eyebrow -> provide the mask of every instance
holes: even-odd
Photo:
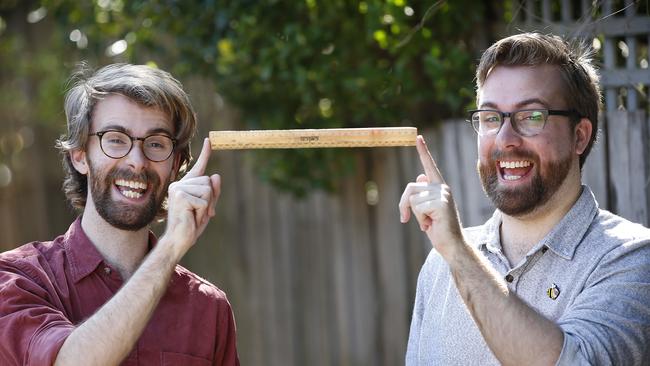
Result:
[[[171,132],[164,128],[155,128],[147,131],[148,136],[149,135],[158,134],[164,134],[173,137],[173,135]]]
[[[168,130],[164,128],[155,128],[147,130],[146,136],[148,136],[158,134],[164,134],[173,137],[173,134]],[[114,130],[130,134],[130,131],[129,131],[124,127],[120,125],[107,125],[109,126],[104,126],[102,130],[104,131],[109,130]]]
[[[544,101],[538,98],[530,98],[519,102],[515,105],[516,109],[520,109],[527,106],[531,104],[539,104],[543,106],[544,108],[548,108],[548,104]],[[497,107],[496,103],[494,103],[487,101],[489,102],[482,103],[480,107],[481,108],[490,108],[497,109]]]

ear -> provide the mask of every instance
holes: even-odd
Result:
[[[86,152],[82,150],[78,149],[74,149],[68,152],[70,156],[72,165],[79,173],[83,175],[87,175],[89,170],[86,158]]]
[[[589,143],[592,136],[593,126],[590,120],[586,118],[582,118],[574,128],[575,136],[575,151],[579,156],[584,152]]]

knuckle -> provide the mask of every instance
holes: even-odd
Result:
[[[398,209],[401,211],[407,211],[409,206],[406,202],[400,202],[400,204],[398,204]]]
[[[409,200],[408,200],[411,206],[413,206],[417,204],[418,203],[417,200],[418,196],[416,195],[411,195],[410,197],[409,195]]]
[[[411,190],[407,188],[408,189],[405,189],[400,198],[400,200],[399,204],[401,205],[405,203],[411,195]]]
[[[420,192],[417,195],[417,196],[414,195],[413,197],[417,197],[421,199],[430,199],[431,195],[432,197],[431,191],[427,190]]]
[[[408,189],[412,190],[422,186],[421,182],[411,182],[407,184],[407,189]]]

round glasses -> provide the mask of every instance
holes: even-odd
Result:
[[[476,132],[481,136],[497,134],[500,130],[504,122],[506,117],[509,117],[512,128],[518,134],[525,137],[530,137],[539,134],[544,128],[549,115],[557,115],[573,117],[578,117],[577,112],[568,110],[530,109],[507,112],[502,112],[497,110],[482,109],[478,110],[469,110],[469,121]]]
[[[142,151],[147,159],[153,162],[159,162],[167,160],[172,154],[176,143],[176,140],[164,134],[155,134],[144,137],[133,137],[124,132],[115,130],[108,130],[89,134],[89,136],[97,136],[100,141],[100,146],[105,155],[114,159],[119,159],[124,157],[131,151],[135,140],[142,141]]]

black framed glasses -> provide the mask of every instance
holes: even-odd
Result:
[[[145,157],[152,162],[161,162],[167,160],[172,154],[175,148],[176,140],[165,134],[154,134],[144,137],[133,137],[124,132],[116,130],[108,130],[88,134],[91,136],[97,136],[100,142],[100,146],[105,155],[114,159],[119,159],[125,157],[131,151],[136,140],[142,141],[142,149]]]
[[[468,110],[469,117],[468,122],[470,122],[477,133],[481,136],[497,134],[500,130],[504,122],[506,117],[509,117],[512,128],[518,134],[525,137],[529,137],[537,135],[544,129],[549,115],[557,115],[571,117],[579,117],[578,112],[570,110],[532,109],[527,109],[510,112],[504,112],[496,110],[486,109]]]

